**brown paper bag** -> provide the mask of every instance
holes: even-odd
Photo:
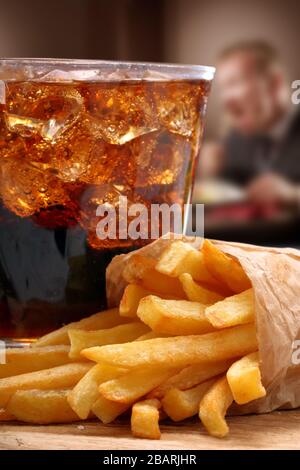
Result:
[[[298,364],[300,356],[295,348],[300,348],[295,341],[300,340],[300,251],[288,248],[267,248],[256,246],[229,242],[213,241],[218,248],[238,259],[251,281],[254,289],[257,333],[261,364],[262,381],[267,390],[267,396],[263,398],[242,406],[233,405],[230,411],[234,414],[255,413],[265,413],[279,408],[287,409],[300,407],[300,364]],[[119,302],[126,284],[122,276],[123,267],[133,253],[118,256],[113,259],[107,270],[107,294],[109,306],[116,306]],[[158,240],[140,249],[139,253],[158,260],[163,250],[173,241],[166,237]],[[184,237],[184,241],[191,244],[198,248],[202,243],[202,239]]]

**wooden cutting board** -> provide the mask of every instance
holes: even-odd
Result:
[[[231,434],[226,438],[221,440],[208,436],[201,425],[196,419],[176,426],[172,424],[161,425],[162,437],[161,441],[154,441],[138,439],[131,437],[128,422],[123,421],[110,425],[103,425],[97,421],[66,425],[36,426],[11,423],[0,425],[0,450],[65,450],[69,449],[106,450],[124,450],[153,449],[162,450],[183,449],[200,450],[205,449],[209,450],[220,449],[300,449],[300,408],[299,410],[276,412],[265,415],[236,417],[228,418]]]

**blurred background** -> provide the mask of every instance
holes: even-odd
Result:
[[[137,0],[11,0],[0,0],[0,57],[53,57],[153,61],[216,65],[218,70],[209,103],[204,143],[201,151],[193,202],[205,202],[206,236],[257,243],[300,246],[299,230],[300,192],[300,116],[298,107],[291,104],[291,82],[300,78],[300,63],[298,56],[300,3],[295,0],[242,0]]]

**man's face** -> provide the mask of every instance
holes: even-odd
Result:
[[[250,53],[238,52],[225,59],[219,64],[217,78],[222,103],[226,116],[234,128],[245,134],[250,134],[262,132],[267,128],[271,121],[276,108],[276,98],[274,94],[274,89],[271,78],[266,74],[259,73],[256,68],[254,59]]]

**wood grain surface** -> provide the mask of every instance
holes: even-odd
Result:
[[[110,425],[104,425],[96,421],[90,422],[66,425],[35,426],[31,425],[21,425],[17,423],[0,424],[0,450],[66,450],[70,449],[105,450],[122,450],[155,449],[159,450],[186,449],[197,450],[206,449],[210,450],[221,449],[300,449],[300,409],[295,411],[288,411],[276,412],[266,415],[235,417],[229,418],[230,434],[227,438],[221,440],[208,436],[201,425],[196,419],[185,423],[176,425],[170,424],[161,425],[162,437],[161,441],[154,441],[138,439],[131,437],[129,426],[125,421]]]

